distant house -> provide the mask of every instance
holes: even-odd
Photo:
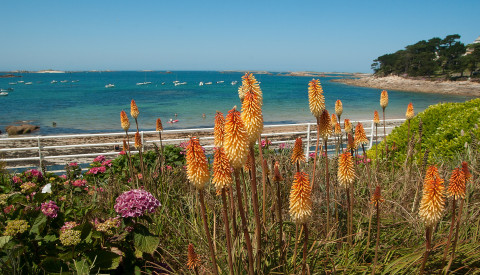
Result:
[[[473,52],[473,48],[471,47],[469,47],[469,45],[467,45],[467,49],[465,55],[471,54]],[[480,43],[480,35],[478,38],[474,40],[472,44],[469,44],[471,45]]]

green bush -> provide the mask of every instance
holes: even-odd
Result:
[[[415,138],[419,139],[419,124],[421,119],[423,125],[421,142],[416,144],[414,158],[418,161],[422,159],[427,148],[430,152],[429,157],[430,160],[439,158],[446,159],[453,159],[456,154],[464,149],[465,143],[472,143],[472,136],[477,139],[480,135],[480,131],[478,127],[480,116],[480,99],[475,99],[462,103],[442,103],[431,106],[413,118],[410,122],[411,133],[415,134]],[[391,134],[387,136],[387,141],[389,148],[395,143],[397,147],[394,154],[394,158],[402,163],[406,158],[408,146],[408,121],[393,130]],[[379,144],[378,149],[386,147],[383,141]],[[374,155],[374,149],[371,149],[370,157]]]

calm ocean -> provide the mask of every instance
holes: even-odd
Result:
[[[242,107],[237,93],[243,73],[237,72],[191,71],[174,71],[170,73],[155,71],[124,71],[122,72],[81,72],[52,74],[22,73],[20,78],[0,78],[0,89],[14,88],[8,96],[0,96],[0,129],[3,133],[6,126],[26,122],[41,126],[40,131],[33,134],[47,135],[65,133],[84,133],[121,131],[120,122],[120,111],[125,110],[129,115],[131,98],[135,100],[140,111],[139,122],[141,130],[154,130],[156,118],[161,118],[165,129],[212,127],[214,114],[218,110],[226,114],[234,106]],[[276,124],[310,122],[315,121],[308,108],[308,83],[313,77],[298,77],[273,74],[255,74],[264,96],[263,112],[265,124]],[[332,113],[336,99],[342,100],[344,110],[342,118],[359,119],[372,119],[374,109],[381,111],[379,104],[380,90],[376,89],[348,86],[343,84],[331,82],[332,78],[341,76],[320,77],[326,100],[327,109]],[[431,105],[441,102],[458,102],[471,99],[465,96],[442,95],[436,94],[389,91],[389,104],[387,108],[387,118],[403,118],[409,102],[413,102],[416,114]],[[180,120],[174,124],[166,123],[170,118]],[[186,84],[175,86],[173,81],[186,82]],[[135,85],[140,82],[153,82],[147,85]],[[115,84],[114,88],[104,88],[108,84]],[[199,86],[200,82],[213,84]],[[231,81],[239,81],[234,86]],[[201,114],[206,114],[205,120]]]

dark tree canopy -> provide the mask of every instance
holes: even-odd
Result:
[[[405,48],[394,53],[382,55],[375,59],[371,67],[374,71],[375,75],[382,76],[392,75],[413,76],[411,77],[422,76],[426,77],[439,76],[449,77],[456,76],[462,76],[467,72],[471,76],[479,76],[480,62],[480,44],[465,45],[459,41],[460,35],[457,34],[448,35],[443,39],[436,37],[432,38],[427,41],[423,40],[411,45],[407,45]]]

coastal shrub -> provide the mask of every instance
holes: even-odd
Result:
[[[472,136],[477,138],[480,137],[480,131],[478,126],[480,123],[480,99],[475,99],[462,103],[442,103],[431,106],[413,118],[410,123],[411,133],[415,135],[415,142],[416,140],[414,159],[420,162],[426,150],[429,149],[429,160],[438,159],[442,159],[446,160],[453,159],[460,152],[464,151],[466,144],[472,143]],[[397,147],[393,154],[398,163],[402,163],[406,159],[408,144],[408,122],[406,122],[394,129],[387,139],[388,148]],[[419,139],[419,127],[420,119],[422,122],[422,131],[421,142]],[[373,157],[375,148],[372,148],[368,155]],[[378,148],[385,148],[383,140],[378,146]]]

